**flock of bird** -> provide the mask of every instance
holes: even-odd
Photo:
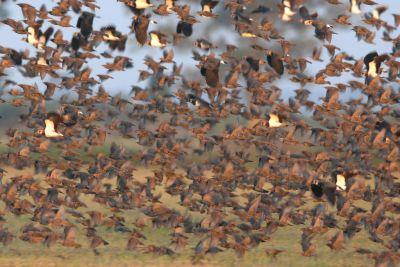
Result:
[[[4,94],[0,106],[9,104],[22,110],[18,123],[6,127],[8,151],[0,156],[0,199],[5,208],[0,213],[0,242],[7,246],[17,238],[30,243],[81,248],[77,238],[77,228],[84,227],[91,247],[97,255],[109,243],[96,229],[105,225],[126,239],[126,249],[170,256],[187,247],[191,239],[199,239],[193,250],[193,259],[231,249],[240,256],[270,239],[278,229],[288,229],[293,225],[302,225],[302,231],[298,236],[303,256],[319,255],[314,239],[330,230],[335,233],[325,242],[333,250],[346,249],[346,244],[357,235],[366,234],[371,241],[381,245],[381,251],[372,251],[367,244],[356,251],[375,260],[377,266],[395,266],[400,264],[400,152],[399,66],[400,38],[392,35],[400,24],[400,15],[394,14],[393,21],[382,21],[381,14],[389,8],[369,0],[327,0],[320,3],[328,8],[346,7],[344,13],[335,18],[322,18],[303,0],[283,0],[277,5],[254,0],[203,0],[191,4],[176,0],[120,0],[131,12],[131,32],[121,32],[112,24],[95,29],[96,10],[103,8],[93,0],[61,0],[49,11],[44,4],[38,9],[27,3],[19,4],[24,20],[1,20],[33,48],[34,54],[9,47],[0,47]],[[160,60],[146,55],[144,62],[148,69],[139,71],[140,81],[150,81],[145,89],[130,81],[132,88],[128,99],[119,95],[111,96],[102,83],[118,72],[133,68],[134,58],[120,55],[128,48],[128,38],[135,38],[138,47],[147,46],[164,51]],[[255,41],[243,52],[231,44],[220,54],[215,54],[217,45],[196,34],[196,23],[211,23],[219,17],[219,12],[229,12],[229,22],[240,38]],[[331,43],[338,26],[355,31],[354,45],[374,44],[377,32],[382,32],[382,40],[393,47],[383,54],[367,50],[364,58],[355,58]],[[318,44],[310,58],[292,55],[294,44],[282,37],[275,25],[278,21],[283,25],[298,25],[304,31],[312,31]],[[182,74],[182,64],[175,62],[173,46],[181,42],[191,43],[199,79]],[[171,246],[145,245],[143,227],[168,227],[171,231]],[[31,215],[31,221],[16,234],[7,228],[6,213]],[[274,83],[280,80],[289,80],[299,86],[294,96],[284,101],[281,89]],[[315,75],[308,75],[307,66],[319,60],[324,48],[330,56],[329,62]],[[17,70],[24,78],[38,77],[46,90],[40,90],[38,85],[15,82],[7,69]],[[163,16],[176,17],[175,33],[169,34],[155,29],[163,24]],[[102,58],[111,61],[101,66],[105,73],[93,77],[89,59]],[[84,195],[92,197],[105,211],[81,211],[87,206],[82,199]],[[321,87],[327,93],[318,101],[310,101],[307,86]],[[153,170],[153,175],[140,179],[132,173],[139,165]],[[9,176],[10,168],[21,170],[34,168],[35,176]],[[136,210],[140,215],[134,224],[126,223],[125,212]],[[61,89],[78,96],[70,101],[56,96]],[[176,207],[162,203],[163,194],[176,199]],[[74,29],[71,41],[64,39],[63,28]],[[343,99],[341,94],[350,89],[358,98]],[[94,152],[107,143],[112,143],[108,152]],[[353,16],[362,19],[362,25],[354,25],[349,21]],[[275,256],[286,251],[269,249],[265,253]],[[140,146],[138,151],[129,150],[129,144]],[[72,15],[78,16],[77,24],[71,24]],[[281,48],[271,48],[271,42],[279,44]],[[60,152],[55,156],[49,153],[54,149]],[[119,144],[117,137],[124,138],[124,144]],[[255,42],[265,41],[263,46]]]

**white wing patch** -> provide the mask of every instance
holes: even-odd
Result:
[[[148,1],[144,0],[137,0],[135,2],[136,4],[135,8],[138,9],[144,9],[150,7],[154,6],[153,5],[146,2]]]
[[[47,66],[48,65],[44,57],[39,57],[38,61],[37,62],[38,65]]]
[[[351,3],[351,7],[350,12],[354,14],[360,14],[361,12],[361,11],[358,5],[356,0],[352,0]]]
[[[285,6],[284,9],[283,15],[282,16],[282,20],[285,21],[290,21],[292,16],[296,14],[296,13],[291,10],[290,7]]]
[[[368,64],[369,66],[368,75],[372,77],[376,77],[377,76],[377,72],[376,63],[373,61]]]
[[[203,12],[211,12],[211,9],[209,5],[204,5],[203,8]]]
[[[165,47],[165,44],[162,44],[159,39],[158,35],[154,33],[150,33],[151,41],[150,40],[150,45],[154,47],[158,47],[160,48]]]
[[[106,31],[103,36],[103,39],[107,41],[116,41],[120,40],[120,38],[116,36],[115,37],[111,31]]]
[[[50,138],[55,137],[61,137],[64,135],[55,131],[54,122],[46,119],[45,122],[46,127],[45,128],[45,136]]]
[[[346,189],[346,180],[344,176],[340,174],[339,173],[336,177],[336,189],[338,190],[345,191]]]
[[[35,35],[35,29],[33,27],[29,27],[28,30],[28,43],[34,45],[35,47],[38,43],[38,40]]]
[[[282,126],[282,124],[279,120],[279,117],[277,115],[273,114],[269,114],[270,119],[269,120],[269,127],[275,128],[278,127]]]

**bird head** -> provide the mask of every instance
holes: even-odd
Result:
[[[35,133],[35,135],[44,135],[44,129],[38,129]]]

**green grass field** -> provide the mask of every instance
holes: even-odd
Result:
[[[171,256],[157,256],[147,253],[144,247],[132,252],[126,250],[128,235],[116,232],[104,226],[97,227],[98,234],[110,243],[108,246],[102,246],[98,249],[99,255],[95,254],[89,247],[89,242],[83,229],[74,217],[68,215],[66,219],[78,226],[77,241],[83,246],[79,248],[68,248],[58,244],[50,248],[40,244],[32,244],[20,240],[17,236],[9,246],[0,248],[0,266],[144,266],[187,266],[192,265],[193,248],[203,236],[199,235],[189,235],[189,245],[184,249]],[[316,237],[314,241],[317,245],[317,255],[313,257],[305,257],[301,255],[301,228],[308,226],[303,226],[289,226],[281,227],[266,242],[251,250],[241,258],[237,257],[232,249],[213,255],[207,255],[196,263],[204,266],[318,266],[371,266],[373,261],[366,256],[354,252],[359,248],[365,248],[367,243],[369,249],[378,252],[384,248],[370,241],[364,230],[356,234],[354,238],[345,242],[345,249],[335,252],[326,245],[329,237],[336,231],[329,231]],[[171,238],[171,228],[153,228],[149,225],[142,230],[147,239],[143,241],[145,246],[152,244],[169,246]],[[3,217],[7,220],[1,225],[17,235],[20,231],[21,227],[31,222],[31,216],[24,215],[18,216],[8,213]],[[88,206],[78,210],[82,213],[92,210],[100,211],[108,215],[112,214],[110,210],[93,201],[93,197],[88,195],[81,195],[80,199]],[[125,224],[128,228],[132,228],[133,224],[138,217],[143,216],[142,212],[138,210],[131,210],[120,213],[126,220]],[[173,197],[164,193],[160,201],[169,207],[185,212],[178,204],[178,197]],[[139,168],[134,173],[135,178],[140,179],[152,173],[149,169]],[[7,167],[8,177],[24,174],[29,174],[33,170],[14,170]],[[265,249],[276,249],[285,251],[275,257],[268,256]],[[301,209],[308,209],[317,204],[309,195],[309,201]],[[191,216],[196,220],[203,219],[203,214],[191,212]],[[54,231],[62,233],[62,228],[49,227]],[[366,202],[360,203],[360,207],[367,208]],[[230,210],[226,207],[225,211],[229,214]],[[157,191],[162,192],[162,188],[158,187]]]

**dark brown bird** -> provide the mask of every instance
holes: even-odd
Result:
[[[267,61],[268,63],[274,70],[278,75],[283,75],[284,71],[283,58],[276,53],[272,51],[268,51],[267,54]]]
[[[379,75],[381,71],[381,65],[384,61],[389,59],[389,57],[387,54],[379,55],[375,52],[371,52],[364,57],[364,63],[366,67],[367,71],[365,75],[366,79],[365,80],[366,84],[369,84],[371,81],[373,79]]]
[[[134,17],[133,24],[133,31],[135,32],[135,36],[137,41],[140,45],[142,45],[146,44],[147,40],[147,34],[148,28],[150,23],[156,23],[155,21],[151,20],[149,15],[140,15],[136,17]]]
[[[212,87],[216,87],[220,86],[219,73],[219,68],[221,63],[225,65],[225,62],[212,56],[208,56],[203,63],[201,67],[201,75],[205,77],[206,82],[208,86]]]

